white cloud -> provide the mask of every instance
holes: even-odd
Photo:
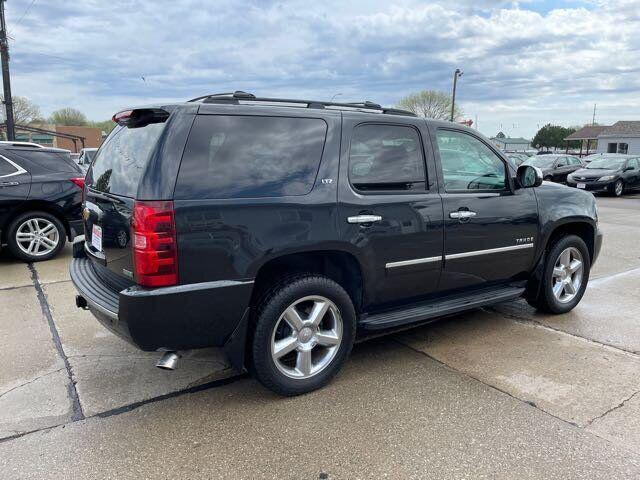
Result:
[[[464,68],[458,98],[471,119],[478,115],[481,130],[492,135],[499,127],[514,135],[532,136],[538,125],[551,121],[567,125],[589,122],[593,103],[599,103],[598,120],[604,123],[626,118],[640,118],[640,37],[640,0],[558,2],[557,8],[548,8],[548,2],[437,1],[427,3],[409,0],[393,3],[382,1],[250,1],[184,2],[82,1],[67,5],[37,2],[19,26],[14,23],[28,5],[27,0],[7,2],[9,28],[11,35],[13,93],[31,97],[47,113],[67,105],[83,109],[91,118],[105,118],[124,105],[148,103],[165,99],[185,99],[204,93],[242,89],[265,95],[329,98],[339,92],[343,101],[368,99],[391,105],[405,94],[424,88],[449,90],[453,69]]]

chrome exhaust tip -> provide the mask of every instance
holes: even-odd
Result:
[[[160,358],[156,363],[156,367],[165,370],[174,370],[177,366],[178,361],[180,357],[177,352],[173,351],[166,351]]]

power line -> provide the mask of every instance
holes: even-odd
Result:
[[[16,23],[16,26],[19,25],[24,18],[30,10],[36,1],[37,0],[32,0],[31,2],[20,17],[19,18]]]

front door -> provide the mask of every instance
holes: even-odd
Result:
[[[553,177],[553,181],[561,183],[566,183],[568,174],[577,169],[575,166],[571,165],[569,157],[558,157],[554,164]]]
[[[441,198],[438,192],[432,153],[428,141],[428,131],[423,121],[399,117],[395,123],[363,123],[360,115],[344,114],[340,169],[339,208],[338,223],[343,241],[351,245],[364,271],[364,297],[365,309],[395,302],[406,302],[436,292],[442,264],[443,234],[443,218]]]
[[[449,291],[505,282],[523,277],[532,265],[538,225],[537,203],[533,189],[514,189],[511,178],[513,174],[505,160],[480,138],[467,131],[439,127],[435,132],[437,155],[444,212],[445,234],[445,258],[440,288]]]

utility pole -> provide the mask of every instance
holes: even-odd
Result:
[[[592,126],[595,126],[596,107],[596,104],[594,104],[593,116],[592,121]]]
[[[456,95],[457,79],[463,75],[463,73],[459,68],[455,70],[454,75],[453,81],[452,98],[451,112],[450,121],[453,123],[454,119],[455,99]]]
[[[15,131],[13,107],[10,82],[9,61],[8,40],[7,42],[5,15],[5,0],[0,0],[0,49],[4,96],[4,100],[6,115],[6,125],[7,139],[11,141],[15,140]]]

